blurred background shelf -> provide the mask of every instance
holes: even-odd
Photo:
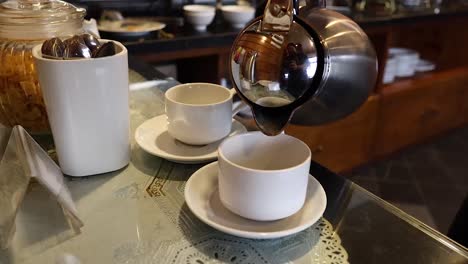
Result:
[[[468,123],[468,53],[466,49],[468,42],[468,6],[458,1],[447,1],[438,9],[400,10],[390,15],[380,15],[365,13],[348,13],[364,30],[375,47],[379,61],[379,75],[373,94],[357,112],[342,120],[321,126],[307,127],[291,124],[286,132],[305,140],[314,151],[314,159],[337,172],[347,171],[376,159],[387,156],[408,146],[420,143],[460,126]],[[188,25],[184,25],[181,10],[182,5],[197,3],[199,1],[165,0],[108,1],[102,0],[71,1],[88,8],[88,14],[93,17],[98,17],[103,9],[118,9],[126,16],[147,16],[163,18],[167,26],[164,30],[167,34],[155,34],[140,38],[116,38],[127,46],[130,54],[156,66],[169,64],[174,66],[173,76],[182,82],[207,82],[229,84],[228,62],[231,46],[239,31],[228,27],[212,28],[202,33],[193,31]],[[435,64],[435,70],[406,78],[398,78],[392,83],[382,83],[391,47],[400,47],[413,50],[418,53],[421,59],[427,60]],[[234,4],[236,1],[223,1],[223,4]],[[206,4],[214,4],[214,0],[206,0]],[[253,2],[257,7],[261,2]]]

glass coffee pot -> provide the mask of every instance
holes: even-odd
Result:
[[[268,135],[276,135],[282,132],[291,119],[296,123],[307,125],[317,125],[333,121],[349,115],[365,102],[376,81],[377,73],[377,60],[375,51],[367,36],[357,24],[345,16],[325,8],[325,0],[308,0],[307,5],[299,8],[297,0],[269,0],[265,8],[264,15],[255,19],[244,28],[233,43],[230,59],[231,78],[238,94],[251,108],[255,121],[262,132]]]

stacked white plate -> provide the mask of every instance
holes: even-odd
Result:
[[[431,1],[429,0],[405,0],[401,1],[401,3],[404,7],[412,9],[426,8],[430,7],[431,3]]]
[[[394,57],[396,60],[396,77],[410,77],[415,74],[416,66],[419,61],[419,53],[413,50],[404,48],[390,48],[389,53],[390,57]]]
[[[386,84],[393,82],[396,76],[397,66],[397,59],[394,57],[389,57],[387,60],[385,68],[385,70],[383,78],[383,83]]]
[[[425,1],[417,0],[403,0],[402,3],[404,6],[413,7],[417,7],[421,5]]]
[[[429,61],[425,60],[419,60],[418,64],[416,66],[416,71],[419,72],[428,72],[434,70],[436,67],[437,66],[433,63]]]
[[[393,82],[396,77],[409,77],[414,76],[416,72],[426,72],[431,71],[435,69],[435,64],[429,61],[420,59],[419,53],[414,50],[403,48],[390,48],[383,78],[383,83],[385,84]]]

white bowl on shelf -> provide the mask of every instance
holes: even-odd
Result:
[[[228,6],[224,6],[221,8],[223,15],[224,18],[232,27],[237,28],[242,28],[250,21],[254,18],[255,14],[255,10],[253,7],[242,5],[226,5]]]
[[[185,5],[183,8],[186,21],[190,24],[198,31],[206,31],[207,27],[213,20],[215,16],[215,7],[206,5]]]

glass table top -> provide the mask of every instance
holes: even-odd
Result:
[[[313,161],[310,172],[323,186],[327,194],[328,204],[322,220],[307,230],[284,238],[271,240],[254,240],[235,237],[217,231],[199,221],[189,210],[184,200],[183,192],[186,180],[197,170],[206,164],[189,165],[177,164],[148,154],[138,147],[132,137],[132,156],[130,164],[122,170],[94,176],[78,178],[67,177],[67,184],[71,192],[84,225],[78,234],[69,228],[61,210],[44,189],[35,182],[30,185],[16,220],[16,233],[9,249],[0,250],[0,263],[61,263],[56,260],[72,256],[80,261],[71,263],[192,263],[196,264],[211,263],[468,263],[468,250],[419,221],[348,180],[333,173]],[[164,113],[164,91],[178,82],[168,79],[146,66],[130,59],[130,75],[132,83],[159,78],[153,87],[131,90],[130,110],[132,136],[138,126],[146,120]],[[40,137],[43,144],[48,140]]]

